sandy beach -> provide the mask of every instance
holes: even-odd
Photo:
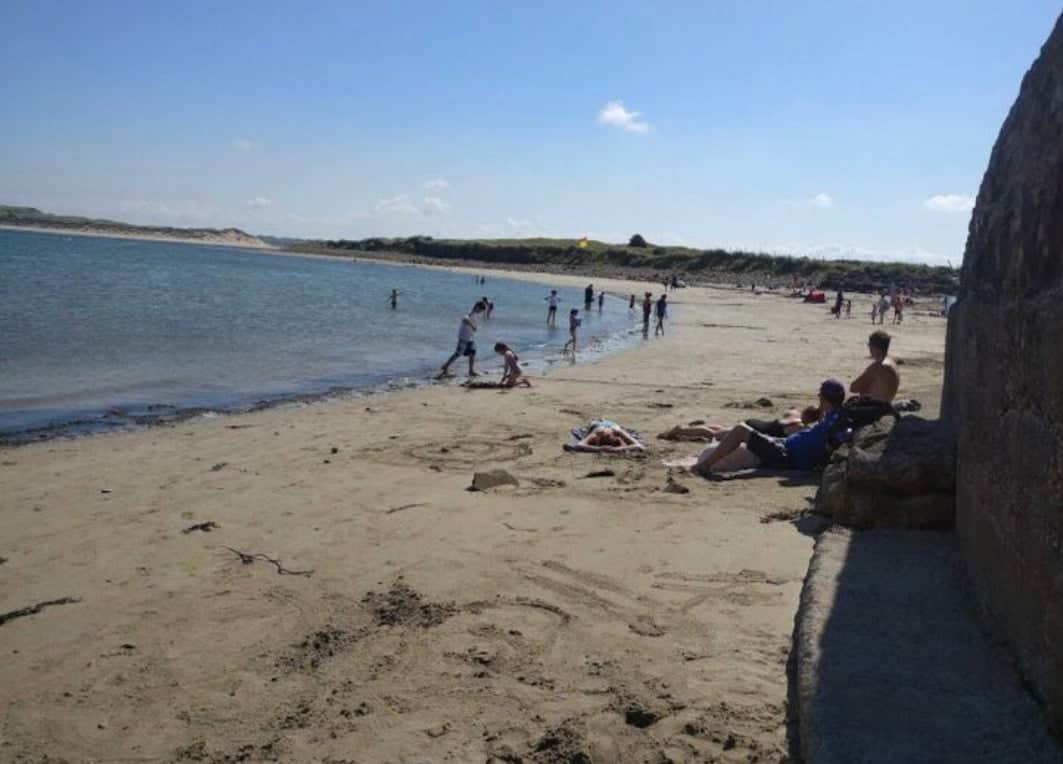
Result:
[[[797,602],[818,522],[807,514],[817,477],[743,477],[711,481],[669,471],[660,461],[697,452],[699,445],[658,441],[656,433],[693,418],[728,423],[811,403],[824,376],[852,379],[865,367],[870,297],[855,296],[852,319],[834,320],[823,305],[736,290],[692,288],[676,292],[667,336],[587,365],[558,368],[523,391],[469,390],[455,382],[402,393],[331,401],[76,440],[50,442],[0,450],[0,614],[68,597],[33,614],[0,622],[0,761],[323,762],[772,762],[788,760],[787,665]],[[942,380],[945,322],[931,301],[908,311],[894,333],[893,354],[903,360],[900,396],[921,400],[924,416],[936,417]],[[604,416],[643,433],[651,449],[641,457],[563,453],[569,429]],[[469,492],[474,471],[508,470],[520,485]],[[597,287],[622,294],[643,292],[644,283],[594,281]],[[582,285],[588,278],[505,273],[497,275]]]

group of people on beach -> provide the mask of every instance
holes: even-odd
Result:
[[[473,377],[479,376],[475,368],[477,350],[475,337],[480,319],[490,319],[495,306],[492,300],[485,296],[475,303],[469,312],[462,317],[459,326],[457,344],[454,351],[443,365],[437,378],[451,377],[450,367],[460,358],[468,359],[468,376]],[[667,295],[663,293],[654,302],[652,292],[646,292],[642,301],[643,321],[643,337],[648,337],[651,318],[656,317],[654,336],[663,335],[668,311]],[[495,344],[495,351],[502,355],[505,363],[500,386],[511,387],[518,385],[531,386],[522,372],[517,355],[506,343]],[[569,336],[562,349],[563,354],[576,354],[579,331],[583,321],[579,308],[574,307],[569,310],[568,332]],[[584,291],[584,308],[588,313],[597,301],[599,313],[603,310],[607,293],[602,290],[596,291],[593,284],[588,284]],[[547,304],[546,324],[550,327],[556,327],[559,306],[563,300],[554,288],[544,299]],[[388,300],[392,309],[397,309],[399,290],[392,288]],[[629,313],[634,313],[636,306],[636,296],[631,294],[628,301]]]
[[[699,421],[675,427],[657,436],[665,440],[709,442],[688,468],[696,474],[708,475],[762,467],[777,470],[812,471],[826,460],[833,439],[842,440],[857,416],[875,418],[894,413],[894,401],[900,385],[900,374],[896,363],[889,355],[891,336],[883,330],[872,332],[868,340],[868,348],[872,361],[848,387],[849,399],[844,383],[834,378],[825,379],[819,386],[816,405],[787,411],[780,418],[772,420],[748,419],[730,426]],[[644,445],[629,431],[613,422],[602,420],[594,423],[589,432],[574,446],[573,450],[620,452],[645,449]]]
[[[847,399],[845,385],[834,377],[823,381],[819,388],[817,405],[787,412],[777,420],[768,421],[749,419],[727,428],[711,425],[696,425],[674,428],[660,436],[666,439],[716,441],[701,452],[692,468],[694,472],[705,475],[759,467],[806,471],[816,469],[826,458],[831,436],[843,434],[845,422],[840,419],[845,413],[859,409],[875,418],[894,411],[893,404],[900,385],[900,376],[897,364],[889,355],[891,336],[883,330],[876,330],[868,338],[868,348],[872,361],[859,376],[850,383],[847,391],[853,396]]]

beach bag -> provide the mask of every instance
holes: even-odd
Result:
[[[838,417],[828,431],[827,445],[828,453],[832,453],[840,446],[851,441],[853,432],[857,429],[872,424],[887,415],[899,420],[900,416],[891,403],[862,396],[854,396],[847,400],[840,409]]]

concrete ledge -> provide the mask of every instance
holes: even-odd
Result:
[[[1028,764],[1063,761],[1063,749],[1048,735],[1040,709],[1023,688],[1013,667],[988,644],[965,600],[965,587],[953,534],[932,532],[832,529],[819,536],[803,590],[795,630],[796,669],[794,677],[801,752],[806,764],[852,764],[856,762],[1012,762]]]

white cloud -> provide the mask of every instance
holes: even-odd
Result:
[[[599,124],[611,126],[631,132],[643,134],[649,132],[650,124],[640,120],[642,112],[629,111],[625,108],[622,101],[617,100],[609,102],[602,107],[598,114],[597,120]]]
[[[968,212],[973,209],[975,202],[974,198],[970,196],[959,194],[939,194],[930,197],[923,202],[924,208],[937,212]]]
[[[833,207],[834,201],[829,194],[821,192],[811,198],[810,202],[814,207],[825,209]]]
[[[425,181],[422,185],[423,190],[430,192],[439,192],[447,190],[450,185],[448,181],[442,178]]]
[[[234,150],[241,152],[249,152],[258,148],[258,144],[246,138],[240,138],[232,141],[230,145]]]
[[[269,207],[272,205],[272,200],[264,197],[256,197],[246,202],[246,206],[253,209],[261,209]]]
[[[417,207],[410,199],[408,194],[399,194],[397,196],[381,200],[376,203],[373,208],[374,212],[378,214],[417,214],[419,211]]]
[[[534,222],[530,220],[524,220],[511,217],[507,217],[506,222],[511,228],[520,230],[534,227]]]
[[[427,215],[440,214],[447,212],[450,208],[443,200],[435,196],[430,196],[423,199],[421,210],[423,214]]]

